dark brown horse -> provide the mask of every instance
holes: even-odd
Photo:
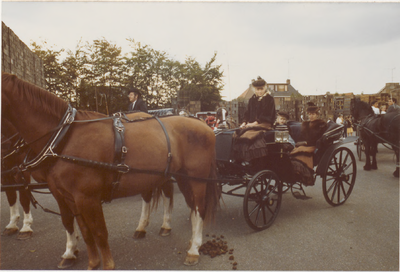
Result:
[[[352,107],[351,109],[352,115],[355,120],[360,122],[360,137],[365,147],[366,162],[364,166],[364,170],[378,169],[377,165],[376,156],[378,143],[387,143],[391,145],[396,155],[397,164],[396,169],[393,173],[394,177],[399,177],[399,149],[400,141],[399,143],[400,127],[400,110],[387,111],[387,113],[376,117],[371,107],[368,103],[362,101],[357,97],[352,103]],[[370,161],[372,156],[372,162]]]
[[[20,141],[19,135],[13,126],[9,122],[5,121],[2,124],[2,144],[1,142],[2,169],[1,184],[5,185],[22,184],[24,178],[28,183],[30,180],[30,175],[27,173],[14,173],[11,169],[16,165],[22,163],[25,153],[16,151],[15,148]],[[12,235],[18,232],[17,239],[22,240],[28,239],[32,236],[33,232],[31,227],[33,220],[30,208],[30,200],[27,190],[19,190],[19,201],[23,209],[24,215],[23,226],[19,232],[18,223],[20,216],[19,208],[17,202],[17,192],[14,190],[8,190],[5,192],[10,208],[10,221],[1,235]]]
[[[19,144],[23,141],[16,129],[7,119],[3,118],[1,124],[2,136],[4,136],[4,142],[2,139],[2,176],[1,185],[13,185],[30,184],[31,180],[31,177],[37,180],[44,180],[44,174],[42,170],[33,171],[33,172],[10,171],[14,166],[22,164],[27,153],[27,146]],[[33,234],[33,230],[31,227],[33,223],[33,219],[30,208],[31,200],[29,189],[21,189],[19,192],[19,199],[24,212],[23,226],[17,235],[17,239],[22,240],[31,238]],[[10,221],[3,233],[3,235],[12,235],[18,231],[19,211],[17,203],[17,194],[16,190],[6,190],[7,199],[10,206]],[[66,250],[62,256],[62,262],[57,266],[64,269],[70,267],[75,264],[77,250],[78,236],[77,231],[73,231],[72,233],[67,232]]]
[[[87,248],[89,262],[88,269],[99,268],[102,259],[104,269],[113,269],[115,265],[108,243],[108,234],[101,204],[104,196],[115,179],[116,173],[106,168],[100,168],[73,163],[65,160],[48,158],[41,165],[44,176],[43,181],[47,182],[50,190],[58,203],[63,223],[68,233],[73,234],[73,222],[76,217]],[[216,178],[215,153],[215,137],[213,132],[204,124],[195,119],[172,116],[162,120],[170,140],[172,159],[170,167],[190,209],[193,233],[184,264],[192,265],[198,262],[204,220],[214,216],[219,197],[219,186],[214,182],[205,182],[205,178]],[[39,154],[52,136],[48,133],[58,126],[68,108],[67,102],[44,90],[23,81],[13,75],[2,74],[2,118],[10,121],[29,145],[35,154]],[[57,152],[62,156],[72,156],[85,160],[113,164],[114,160],[114,134],[112,121],[99,113],[83,111],[78,111],[65,138],[61,143],[62,150]],[[125,164],[133,168],[149,170],[159,173],[166,169],[168,153],[166,136],[157,120],[151,119],[146,121],[125,123],[125,145],[127,149]],[[134,171],[129,171],[120,177],[118,190],[114,191],[114,198],[139,194],[145,195],[150,191],[160,188],[168,179],[163,175]],[[79,123],[78,120],[95,120],[93,119],[105,118],[94,122]]]

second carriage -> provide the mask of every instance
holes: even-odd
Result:
[[[300,198],[306,197],[303,188],[303,183],[297,179],[292,167],[290,155],[289,131],[293,139],[296,143],[300,137],[301,123],[292,121],[288,125],[288,130],[284,131],[273,130],[264,132],[264,138],[267,145],[268,154],[259,161],[258,166],[247,162],[238,162],[234,160],[232,150],[234,130],[221,130],[216,132],[216,149],[218,173],[222,186],[224,195],[243,197],[243,208],[245,220],[249,226],[255,230],[262,230],[271,226],[277,217],[280,210],[283,193],[290,190],[295,197]],[[354,187],[357,169],[355,157],[350,149],[341,145],[354,141],[355,137],[342,138],[343,126],[330,122],[324,134],[317,142],[316,149],[313,156],[314,168],[314,183],[318,175],[322,178],[322,191],[327,202],[333,206],[342,205],[349,197]]]

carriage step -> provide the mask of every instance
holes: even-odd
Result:
[[[313,197],[306,196],[304,192],[304,194],[302,194],[299,192],[292,192],[292,194],[296,199],[305,200],[311,199]]]

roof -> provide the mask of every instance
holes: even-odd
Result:
[[[278,91],[280,92],[273,91],[271,92],[271,96],[274,97],[290,97],[293,95],[301,95],[291,84],[283,83],[268,83],[267,86],[278,85],[286,85],[288,86],[287,91],[282,91],[284,92]],[[248,87],[237,99],[239,102],[248,101],[254,94],[249,85],[249,89]]]
[[[250,85],[247,90],[243,92],[240,96],[237,97],[238,102],[248,101],[254,94],[254,92],[250,89]]]

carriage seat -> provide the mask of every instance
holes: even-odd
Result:
[[[289,133],[292,138],[296,143],[300,140],[301,132],[302,122],[294,121],[289,121],[288,120],[287,125],[289,129]]]
[[[333,142],[334,141],[339,139],[343,132],[343,128],[345,127],[334,122],[328,122],[327,125],[328,125],[323,135],[317,142],[317,148],[322,145],[325,146],[325,145]],[[301,136],[301,132],[302,122],[294,121],[288,121],[287,124],[289,128],[289,132],[291,136],[296,143],[300,141]]]
[[[324,148],[330,145],[335,141],[340,139],[343,134],[344,125],[341,125],[331,121],[327,123],[327,128],[321,138],[317,141],[316,146],[319,149]]]

